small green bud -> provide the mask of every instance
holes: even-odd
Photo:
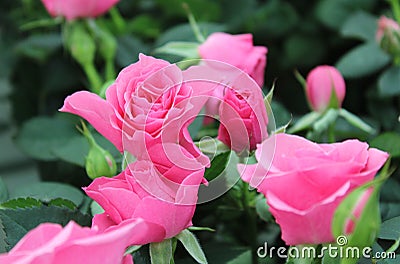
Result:
[[[80,21],[77,21],[73,23],[68,23],[67,26],[65,36],[67,48],[68,48],[72,56],[76,61],[82,65],[88,65],[93,63],[95,57],[96,47],[95,42],[93,38],[89,33],[85,27]]]
[[[113,157],[109,152],[98,145],[84,123],[82,123],[82,129],[81,131],[88,141],[90,149],[85,161],[85,168],[89,178],[94,179],[102,176],[111,177],[115,175],[117,171],[116,163]]]
[[[88,175],[91,179],[94,179],[102,176],[111,177],[115,175],[117,171],[117,167],[114,159],[110,153],[102,148],[97,144],[91,146],[88,154],[86,158],[85,168]]]

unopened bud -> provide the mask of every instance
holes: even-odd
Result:
[[[82,122],[82,132],[88,141],[89,145],[89,152],[86,157],[85,164],[85,168],[89,178],[94,179],[102,176],[111,177],[115,175],[117,171],[116,163],[113,157],[109,152],[98,145],[88,129]]]
[[[382,49],[386,52],[394,57],[400,57],[400,28],[399,24],[395,21],[382,15],[378,21],[378,29],[376,33],[376,39]]]

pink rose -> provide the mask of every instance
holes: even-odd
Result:
[[[228,63],[242,70],[251,76],[261,88],[263,86],[264,80],[264,72],[266,64],[266,60],[267,48],[262,46],[253,46],[253,38],[251,34],[232,35],[226,33],[218,32],[210,35],[203,44],[199,45],[199,54],[202,59],[215,60]]]
[[[106,230],[111,226],[118,225],[128,220],[138,218],[143,219],[148,226],[148,232],[142,241],[134,241],[138,244],[146,244],[152,242],[158,242],[176,235],[191,225],[191,220],[195,210],[198,192],[198,188],[203,178],[204,172],[204,168],[200,170],[186,171],[178,168],[172,167],[164,172],[166,176],[161,175],[150,161],[142,160],[130,164],[128,168],[119,175],[113,178],[109,178],[103,177],[95,179],[88,187],[84,189],[87,195],[99,203],[106,212],[95,216],[93,222],[93,226],[97,226],[100,230]],[[179,172],[184,173],[185,178],[181,180],[182,175],[178,175]],[[176,178],[179,182],[174,182]],[[175,174],[175,178],[171,176]]]
[[[332,92],[336,93],[337,103],[336,101],[338,107],[341,107],[343,100],[344,100],[346,88],[345,87],[345,82],[340,72],[335,68],[331,66],[323,65],[324,66],[319,66],[310,71],[307,77],[306,82],[306,94],[309,102],[314,111],[324,112],[328,108],[331,101]]]
[[[267,138],[267,128],[268,118],[262,95],[261,90],[252,91],[245,86],[242,90],[238,91],[228,88],[225,89],[225,94],[219,110],[220,120],[220,125],[218,133],[218,139],[228,146],[237,153],[246,153],[255,150],[257,145]]]
[[[368,149],[368,145],[357,140],[348,140],[341,143],[327,144],[316,144],[298,136],[279,134],[269,138],[259,145],[256,151],[256,157],[259,163],[252,165],[240,165],[239,170],[243,173],[242,178],[264,194],[270,207],[271,212],[282,229],[282,239],[289,245],[326,243],[334,241],[331,227],[333,215],[337,207],[346,196],[350,192],[355,188],[373,179],[375,175],[388,158],[388,154],[373,148]],[[261,184],[254,185],[254,178]]]
[[[205,166],[209,165],[209,160],[194,145],[189,135],[187,127],[204,105],[207,98],[206,95],[212,92],[199,85],[192,85],[185,83],[184,74],[176,65],[172,65],[165,61],[140,54],[138,62],[131,65],[122,70],[115,81],[106,91],[106,100],[101,99],[98,95],[85,91],[78,92],[66,98],[62,111],[79,115],[87,120],[104,136],[108,139],[121,151],[126,150],[138,158],[142,155],[146,155],[146,150],[154,144],[167,143],[176,144],[175,148],[183,147]],[[184,154],[171,152],[166,155],[177,158],[185,158]]]
[[[63,16],[68,20],[72,20],[78,18],[95,17],[103,14],[106,12],[120,0],[88,0],[84,1],[78,0],[42,0],[43,3],[48,12],[54,17],[59,16]]]
[[[146,235],[147,227],[142,219],[133,220],[127,221],[117,227],[111,228],[104,233],[97,230],[79,226],[73,221],[69,222],[64,228],[58,224],[48,223],[42,224],[27,233],[14,247],[10,252],[0,255],[0,263],[15,263],[26,264],[30,263],[41,264],[53,263],[62,264],[68,264],[72,263],[81,264],[99,264],[97,263],[112,264],[118,263],[127,264],[134,264],[131,255],[124,256],[125,250],[131,241],[142,240],[143,236]]]

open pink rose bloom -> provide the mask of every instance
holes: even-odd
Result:
[[[368,145],[357,140],[348,140],[340,143],[328,144],[316,144],[298,136],[283,134],[278,134],[268,139],[258,146],[256,153],[258,164],[244,166],[240,165],[239,170],[243,172],[242,179],[257,188],[258,191],[264,194],[270,207],[271,212],[282,229],[282,238],[287,245],[333,243],[334,239],[331,229],[331,223],[335,210],[342,200],[355,188],[372,180],[377,172],[387,160],[389,154],[373,148],[368,149]],[[275,149],[273,156],[270,152]]]

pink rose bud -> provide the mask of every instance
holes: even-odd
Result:
[[[59,16],[63,16],[69,21],[77,18],[96,17],[105,13],[120,0],[88,0],[84,1],[78,0],[42,0],[43,3],[49,14],[54,17]]]
[[[395,21],[391,19],[384,16],[381,16],[379,20],[378,21],[378,29],[376,33],[376,39],[379,44],[384,51],[394,56],[399,56],[400,54],[400,28],[399,24]]]
[[[311,70],[307,77],[306,82],[306,94],[311,107],[315,111],[322,112],[331,107],[341,107],[343,100],[344,100],[346,88],[345,87],[345,82],[340,72],[335,68],[331,66],[323,65],[315,68]]]
[[[263,86],[264,80],[264,72],[266,64],[266,60],[267,48],[262,46],[253,46],[253,38],[251,34],[232,35],[226,33],[218,32],[210,35],[204,43],[199,46],[199,54],[202,59],[216,60],[230,64],[242,70],[251,76],[261,88]]]

